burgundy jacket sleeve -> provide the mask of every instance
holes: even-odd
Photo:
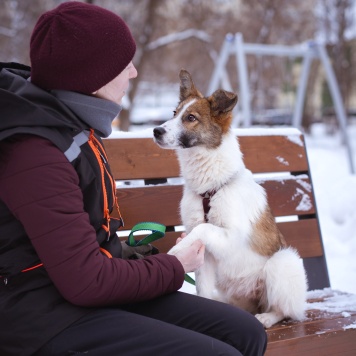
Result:
[[[128,303],[146,300],[178,290],[182,285],[184,277],[184,269],[176,257],[164,254],[160,254],[139,260],[110,259],[100,253],[94,229],[90,224],[88,215],[83,209],[83,199],[79,184],[77,173],[60,150],[47,140],[34,136],[19,136],[18,142],[7,145],[2,142],[2,163],[0,169],[1,198],[15,216],[23,225],[37,253],[54,284],[67,300],[75,304],[85,306],[95,306]]]

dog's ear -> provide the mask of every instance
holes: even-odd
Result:
[[[237,94],[223,90],[219,89],[214,92],[208,99],[210,103],[211,108],[212,112],[217,113],[215,114],[222,113],[227,113],[231,111],[232,111],[238,100]]]
[[[182,69],[179,74],[180,82],[180,102],[184,101],[186,99],[191,96],[199,97],[203,98],[203,96],[196,88],[189,72],[183,69]]]

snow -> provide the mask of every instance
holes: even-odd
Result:
[[[343,327],[344,330],[351,329],[356,329],[356,322],[354,323]]]
[[[252,135],[257,136],[278,136],[280,135],[287,136],[289,140],[299,145],[303,146],[303,144],[300,140],[301,131],[295,128],[285,127],[270,128],[258,127],[252,127],[254,128],[243,129],[239,128],[232,131],[238,136],[248,136]],[[132,126],[129,132],[117,131],[113,131],[110,136],[110,138],[130,138],[153,137],[152,127],[146,127],[141,130],[140,126],[136,127]]]
[[[314,189],[326,257],[331,285],[333,289],[339,290],[356,294],[356,179],[356,175],[351,175],[346,151],[339,134],[328,136],[324,125],[313,125],[311,134],[306,136],[307,151],[312,177]],[[348,131],[354,158],[356,163],[356,126],[349,125]]]
[[[286,161],[283,157],[279,156],[277,156],[276,159],[282,164],[288,166],[289,164],[290,163]]]
[[[112,131],[111,136],[110,134],[109,138],[153,138],[153,133],[152,128],[144,128],[146,129],[136,130],[127,132],[121,131]]]
[[[351,316],[350,312],[356,312],[356,294],[352,294],[352,295],[329,288],[324,288],[326,289],[320,290],[308,291],[308,299],[313,299],[324,298],[322,302],[315,301],[311,303],[307,304],[307,309],[317,309],[329,312],[338,313],[342,313],[343,317],[347,318]]]
[[[305,194],[304,195],[304,191],[298,188],[296,189],[297,193],[293,196],[292,200],[293,199],[297,197],[301,194],[302,198],[300,202],[296,208],[297,211],[309,211],[312,207],[313,206],[309,196]]]

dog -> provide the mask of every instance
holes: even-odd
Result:
[[[181,70],[179,75],[180,79],[180,100],[172,119],[153,129],[154,141],[163,148],[176,150],[184,183],[183,195],[180,206],[182,222],[186,229],[187,235],[167,253],[173,255],[199,238],[205,244],[206,248],[204,264],[195,273],[197,295],[234,305],[253,313],[264,326],[268,328],[285,318],[300,320],[304,318],[306,301],[307,280],[302,261],[296,250],[287,246],[284,238],[279,230],[271,213],[263,187],[256,183],[250,170],[245,167],[237,138],[231,129],[232,111],[237,102],[237,94],[218,89],[210,97],[205,97],[196,89],[189,71]]]

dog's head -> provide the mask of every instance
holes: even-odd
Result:
[[[154,139],[157,144],[163,148],[169,148],[173,149],[180,148],[188,148],[198,146],[205,146],[210,148],[214,148],[220,145],[223,135],[229,131],[232,119],[232,111],[237,102],[237,95],[228,91],[220,90],[215,91],[211,96],[205,97],[197,90],[188,71],[182,69],[179,74],[180,80],[180,101],[174,113],[174,117],[159,127],[154,128]]]

